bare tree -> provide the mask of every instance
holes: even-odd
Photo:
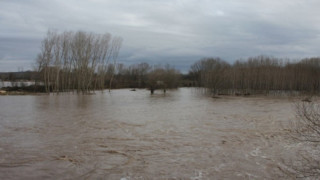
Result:
[[[167,89],[177,88],[179,85],[180,72],[172,67],[171,68],[168,64],[164,67],[160,66],[162,65],[156,65],[158,66],[154,66],[152,70],[148,73],[148,87],[150,90],[151,94],[153,94],[156,89],[162,89],[165,94],[166,90]]]
[[[121,45],[122,39],[116,36],[111,43],[111,35],[107,33],[103,35],[99,35],[80,31],[76,32],[65,32],[60,34],[54,31],[48,31],[47,36],[42,42],[41,51],[38,55],[36,61],[38,72],[42,73],[42,78],[47,92],[53,91],[57,92],[64,91],[76,90],[79,92],[87,93],[98,88],[104,89],[107,68],[111,63],[115,66]],[[110,83],[112,83],[113,75],[111,77]]]
[[[320,81],[318,77],[320,76],[320,58],[309,58],[296,62],[285,59],[281,59],[268,56],[258,56],[256,57],[251,57],[246,60],[238,60],[232,65],[230,65],[219,58],[205,58],[198,61],[191,66],[189,75],[195,78],[198,86],[207,88],[205,89],[214,94],[224,91],[229,93],[238,94],[253,94],[264,93],[266,94],[295,92],[313,94],[318,94],[320,91]]]
[[[117,37],[113,39],[111,46],[110,55],[113,65],[113,69],[110,80],[109,87],[109,93],[111,89],[112,87],[112,82],[114,77],[116,66],[118,56],[120,48],[121,48],[122,43],[122,39],[123,38]]]
[[[296,121],[293,122],[293,139],[298,143],[302,143],[309,148],[303,151],[296,157],[298,159],[292,163],[293,168],[296,172],[296,176],[300,178],[311,178],[318,179],[320,176],[320,116],[320,104],[311,102],[301,102],[296,105]]]
[[[195,75],[199,82],[198,84],[201,86],[206,87],[211,93],[216,94],[217,94],[219,90],[226,88],[230,88],[226,86],[230,79],[228,79],[227,74],[227,70],[229,69],[230,65],[224,61],[219,58],[204,58],[192,65],[191,70],[191,72]]]

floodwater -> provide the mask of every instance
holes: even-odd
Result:
[[[182,88],[174,91],[168,91],[165,96],[159,91],[153,96],[146,90],[129,91],[129,89],[115,90],[111,92],[98,92],[94,95],[78,95],[74,94],[18,96],[0,96],[0,179],[116,179],[120,180],[143,179],[188,179],[192,180],[209,179],[287,179],[286,170],[291,168],[285,163],[294,153],[295,147],[286,138],[288,122],[294,118],[294,100],[286,98],[264,97],[224,97],[216,99],[200,95],[195,89],[187,88]]]

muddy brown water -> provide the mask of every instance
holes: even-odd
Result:
[[[114,90],[110,93],[106,92],[98,92],[94,95],[81,95],[71,94],[28,96],[0,96],[0,179],[117,179],[121,180],[140,179],[288,179],[284,172],[288,167],[285,161],[293,155],[294,145],[285,138],[288,122],[294,118],[293,100],[288,98],[264,97],[224,97],[216,99],[203,96],[193,89],[182,88],[174,91],[168,91],[166,95],[158,91],[154,96],[145,90],[130,91],[130,89]]]

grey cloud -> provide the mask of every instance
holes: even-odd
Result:
[[[18,0],[0,2],[0,50],[0,57],[2,61],[0,71],[4,71],[9,66],[15,67],[15,62],[4,65],[4,61],[17,60],[31,64],[34,60],[39,49],[41,39],[45,36],[47,29],[55,29],[59,31],[82,30],[98,33],[109,32],[114,35],[122,36],[124,40],[118,61],[130,64],[145,61],[152,63],[168,62],[186,71],[187,67],[201,57],[210,56],[219,56],[231,62],[237,59],[262,54],[284,57],[292,57],[296,58],[308,56],[318,56],[320,44],[320,27],[319,22],[320,13],[318,9],[320,1],[314,0],[305,1],[297,0],[270,1],[260,0],[245,0],[241,1],[233,0],[217,1],[205,0],[201,1],[193,0],[186,0],[182,1],[176,0],[139,0],[135,1],[127,0],[114,1],[110,0],[92,0],[88,1],[82,0],[54,0],[50,1],[32,0],[28,1]]]

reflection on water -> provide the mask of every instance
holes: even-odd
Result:
[[[283,128],[293,116],[291,100],[253,97],[249,98],[237,97],[225,97],[218,99],[209,98],[198,94],[194,89],[184,88],[172,91],[168,91],[165,95],[159,92],[154,95],[145,90],[130,91],[126,89],[109,92],[98,92],[94,95],[63,94],[57,95],[23,96],[0,96],[0,179],[99,179],[103,178],[112,179],[246,179],[272,179],[283,178],[283,173],[278,166],[285,167],[282,159],[289,158],[292,153],[287,147],[288,143],[283,136],[285,132]]]

